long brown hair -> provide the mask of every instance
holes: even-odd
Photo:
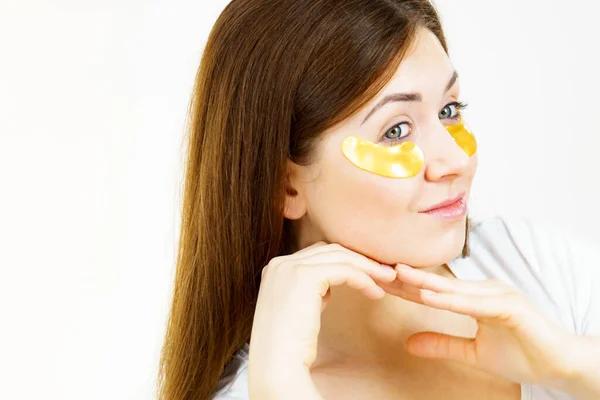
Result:
[[[314,148],[323,132],[355,113],[368,102],[389,82],[420,27],[432,30],[448,53],[438,14],[428,0],[233,0],[223,11],[210,33],[196,77],[189,112],[182,218],[173,297],[161,358],[158,380],[159,398],[163,400],[209,399],[230,358],[249,340],[262,269],[273,257],[289,253],[293,233],[282,212],[287,159],[303,165],[310,163]]]

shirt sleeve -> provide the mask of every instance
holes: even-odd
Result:
[[[220,380],[217,389],[210,400],[249,400],[248,381],[247,371],[248,359],[248,354],[249,348],[246,343],[243,348],[236,354],[226,368]]]
[[[564,242],[566,258],[565,264],[562,266],[573,274],[573,284],[566,289],[570,291],[571,298],[574,299],[573,307],[574,319],[578,334],[600,336],[600,244],[594,244],[581,238],[571,234],[572,235],[564,235]]]

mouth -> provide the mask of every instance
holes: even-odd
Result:
[[[445,219],[452,219],[461,218],[466,215],[466,201],[465,199],[466,193],[463,193],[457,197],[452,198],[437,204],[425,210],[418,212],[420,213],[442,218]]]

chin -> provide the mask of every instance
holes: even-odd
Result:
[[[460,256],[462,252],[463,247],[462,245],[454,249],[450,249],[447,251],[438,251],[434,252],[426,258],[419,260],[420,262],[413,265],[408,264],[415,268],[434,268],[449,262]]]
[[[403,257],[403,261],[399,262],[415,268],[430,268],[439,266],[451,261],[460,256],[464,247],[466,237],[464,224],[461,228],[456,230],[446,235],[433,235],[422,243],[426,245],[416,246],[417,252]]]

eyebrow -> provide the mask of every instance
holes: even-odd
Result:
[[[422,95],[419,93],[395,93],[386,96],[370,111],[361,124],[361,126],[367,121],[369,117],[386,104],[390,102],[418,102],[422,101]],[[454,85],[458,79],[458,75],[457,71],[454,71],[445,89],[444,93],[448,92]]]

